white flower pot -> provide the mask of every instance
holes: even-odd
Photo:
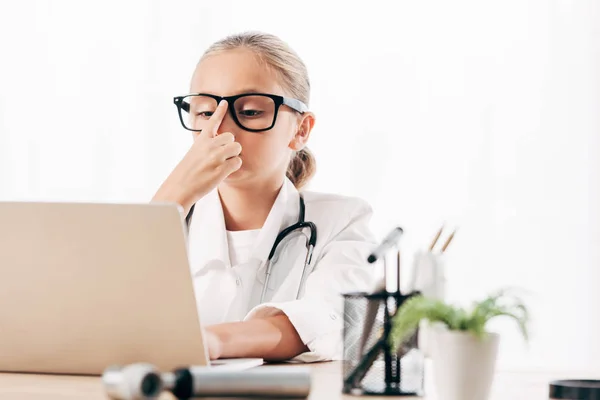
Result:
[[[432,329],[429,333],[434,372],[434,382],[438,398],[444,400],[484,400],[488,399],[494,375],[499,342],[499,335],[494,333],[487,334],[484,338],[480,339],[466,332],[436,329]]]
[[[443,323],[439,322],[430,322],[426,320],[422,320],[420,324],[418,332],[418,337],[419,349],[426,358],[431,358],[431,350],[432,332],[439,330],[448,330],[447,326]]]

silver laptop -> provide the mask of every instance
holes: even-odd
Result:
[[[165,371],[189,365],[242,369],[262,364],[262,359],[225,360],[210,364],[201,329],[187,255],[185,222],[178,206],[163,204],[98,204],[74,203],[0,202],[0,371],[83,374],[100,374],[108,365],[148,362]]]

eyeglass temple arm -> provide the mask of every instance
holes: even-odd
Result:
[[[308,111],[308,107],[301,101],[297,100],[298,99],[286,98],[284,96],[283,100],[283,104],[288,106],[292,108],[301,113]]]

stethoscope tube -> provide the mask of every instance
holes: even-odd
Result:
[[[272,261],[278,245],[290,234],[299,229],[301,230],[308,227],[311,231],[310,236],[307,242],[307,253],[305,259],[301,278],[296,296],[298,300],[307,275],[307,271],[311,265],[313,252],[316,245],[317,237],[317,227],[313,222],[305,221],[305,205],[303,195],[300,193],[299,200],[299,214],[298,221],[294,224],[282,230],[278,235],[272,247],[266,262],[265,275],[264,283],[260,299],[260,303],[264,302],[266,295],[267,288],[269,283],[273,265]]]

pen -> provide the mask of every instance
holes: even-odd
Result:
[[[444,253],[451,242],[456,232],[456,230],[454,230],[448,238],[444,245],[443,246],[441,252]]]
[[[401,268],[401,255],[399,250],[398,249],[397,256],[397,293],[400,294],[401,288],[401,276],[400,272]]]
[[[437,234],[433,240],[429,248],[430,251],[433,251],[434,248],[442,233],[444,227],[442,224],[442,226],[437,233]]]
[[[403,233],[403,229],[400,227],[396,227],[389,233],[378,247],[369,255],[367,260],[369,263],[373,263],[383,256],[388,250],[395,246],[398,240]]]

